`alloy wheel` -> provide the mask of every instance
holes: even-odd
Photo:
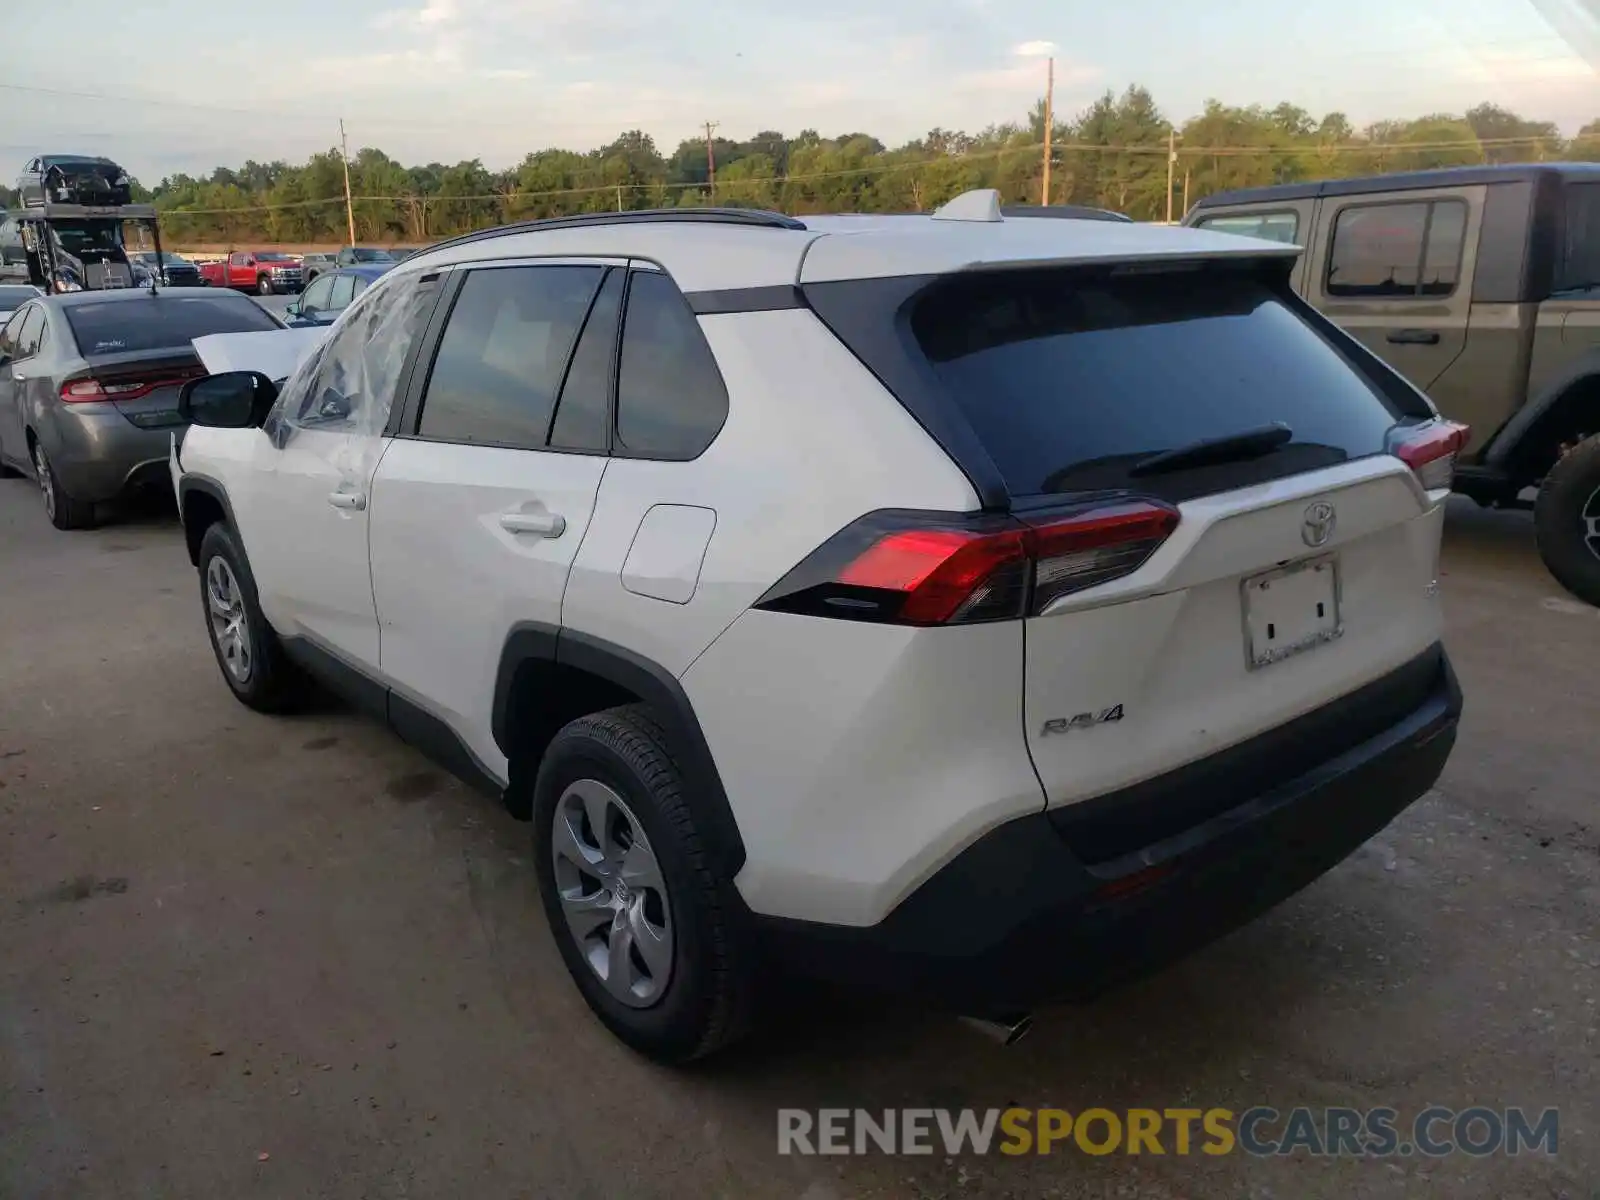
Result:
[[[253,657],[250,633],[241,591],[229,564],[220,556],[214,556],[207,567],[205,592],[209,619],[218,653],[224,668],[237,683],[243,685],[249,681],[253,665]]]
[[[36,480],[41,490],[44,506],[48,517],[54,522],[56,515],[56,498],[49,464],[42,447],[36,444],[33,453]]]
[[[633,1008],[646,1008],[661,998],[670,980],[674,954],[674,934],[670,902],[658,860],[640,822],[621,796],[609,786],[591,778],[571,782],[555,806],[551,843],[556,886],[569,931],[590,969],[616,1001]]]
[[[1596,488],[1586,501],[1581,511],[1580,518],[1583,524],[1583,536],[1586,547],[1596,558],[1600,558],[1600,488]]]

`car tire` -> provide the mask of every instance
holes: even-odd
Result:
[[[1535,505],[1535,531],[1541,557],[1555,579],[1573,595],[1600,608],[1600,433],[1573,446],[1555,465],[1544,480]]]
[[[66,493],[41,444],[35,441],[32,448],[35,477],[47,515],[54,527],[60,530],[80,530],[94,527],[96,514],[94,504],[75,499]]]
[[[264,296],[274,295],[275,290],[274,286],[269,276],[260,276],[257,282],[257,293]]]
[[[542,902],[565,964],[590,1008],[615,1036],[643,1055],[666,1064],[685,1064],[734,1042],[747,1030],[753,1006],[754,971],[737,925],[730,880],[718,877],[667,736],[648,708],[633,704],[581,717],[564,727],[545,750],[534,788],[533,811],[535,862]],[[618,949],[625,956],[619,971],[611,962]],[[591,814],[598,813],[602,829],[596,832]]]
[[[295,709],[309,691],[309,681],[285,654],[278,637],[260,609],[257,590],[246,559],[231,528],[220,521],[209,526],[202,537],[198,557],[200,596],[208,634],[220,670],[233,695],[249,708],[266,713],[282,713]]]

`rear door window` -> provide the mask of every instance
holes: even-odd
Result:
[[[422,403],[418,436],[445,441],[536,449],[546,446],[555,403],[573,346],[605,269],[586,265],[543,265],[477,269],[466,276],[442,335]]]
[[[1120,274],[1104,269],[1013,271],[959,276],[933,284],[913,310],[911,329],[929,363],[971,425],[1014,496],[1116,488],[1195,494],[1240,485],[1214,466],[1190,468],[1184,484],[1129,474],[1141,459],[1199,441],[1226,437],[1281,422],[1293,430],[1290,442],[1271,453],[1265,478],[1325,466],[1382,451],[1399,411],[1340,352],[1298,315],[1273,283],[1242,271],[1208,271],[1204,279],[1182,271]]]
[[[1436,298],[1452,295],[1459,279],[1467,214],[1465,203],[1456,200],[1355,205],[1342,209],[1336,217],[1328,263],[1326,294],[1331,297],[1368,298]]]
[[[555,448],[604,454],[609,450],[609,427],[618,324],[627,272],[619,268],[610,270],[589,312],[567,374],[552,427],[550,443]]]
[[[75,303],[64,310],[80,351],[86,356],[182,347],[187,348],[193,338],[216,333],[277,330],[283,327],[252,301],[238,296],[191,298],[167,292],[158,297]]]

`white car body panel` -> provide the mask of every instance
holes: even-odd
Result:
[[[627,647],[677,675],[794,564],[850,521],[879,507],[903,506],[963,510],[978,503],[967,478],[847,349],[809,311],[790,309],[701,317],[699,323],[716,357],[730,396],[728,420],[702,457],[688,463],[613,458],[605,475],[591,527],[575,560],[562,611],[563,626]],[[677,605],[624,588],[619,574],[647,512],[657,503],[707,507],[718,515],[691,600]]]
[[[981,834],[1008,819],[1042,809],[1043,795],[1027,753],[1022,723],[1020,686],[1025,656],[1021,621],[924,630],[749,610],[685,674],[682,681],[706,735],[739,823],[748,858],[735,883],[753,912],[854,926],[875,924],[932,871]]]
[[[382,646],[374,663],[388,682],[417,698],[452,727],[491,775],[506,779],[506,761],[492,735],[492,707],[502,647],[518,623],[559,626],[569,569],[588,528],[608,459],[598,456],[394,439],[373,479],[370,535],[371,586],[378,599]],[[559,519],[560,533],[551,537],[534,526]]]
[[[1166,773],[1309,712],[1399,667],[1439,641],[1443,631],[1432,556],[1419,548],[1438,538],[1442,511],[1397,458],[1374,457],[1185,502],[1177,530],[1141,568],[1125,578],[1063,598],[1043,615],[1027,620],[1028,665],[1024,706],[1030,750],[1051,806],[1074,803]],[[1338,562],[1340,637],[1263,667],[1249,668],[1241,612],[1241,581],[1281,564],[1330,557]],[[1334,504],[1338,522],[1326,544],[1309,548],[1301,536],[1304,509],[1317,500]],[[1046,723],[1120,707],[1124,718],[1091,729],[1045,731]]]

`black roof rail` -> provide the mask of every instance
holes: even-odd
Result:
[[[722,207],[633,210],[602,212],[515,222],[469,233],[430,245],[415,252],[419,254],[449,247],[514,234],[580,227],[651,223],[692,223],[738,225],[789,230],[805,230],[806,226],[796,218],[769,210]]]
[[[1123,223],[1133,223],[1132,218],[1124,214],[1111,210],[1079,205],[1006,205],[1001,207],[1001,215],[1005,218],[1053,218],[1107,221]]]

